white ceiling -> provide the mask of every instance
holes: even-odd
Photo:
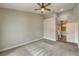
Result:
[[[40,14],[42,12],[38,11],[33,10],[39,8],[39,6],[37,4],[33,3],[0,3],[0,7],[12,9],[23,11],[28,12],[36,13]],[[65,11],[68,10],[72,8],[77,4],[73,3],[53,3],[49,6],[47,7],[51,9],[51,11],[49,12],[45,12],[45,14],[55,12],[60,12],[60,11],[62,8],[64,12]]]

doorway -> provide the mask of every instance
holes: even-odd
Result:
[[[62,20],[58,22],[57,27],[57,31],[58,35],[56,36],[58,36],[58,40],[56,41],[66,42],[67,37],[66,36],[66,30],[67,26],[66,28],[67,20]]]

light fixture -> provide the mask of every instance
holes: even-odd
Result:
[[[43,8],[41,8],[41,11],[44,12],[46,10]]]

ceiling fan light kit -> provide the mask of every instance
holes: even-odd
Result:
[[[46,10],[44,8],[40,8],[42,9],[40,10],[44,12]]]

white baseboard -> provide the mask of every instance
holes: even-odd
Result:
[[[43,39],[51,40],[52,41],[57,41],[52,39],[46,38],[44,37]]]
[[[6,51],[14,48],[19,47],[25,45],[29,43],[31,43],[35,41],[42,40],[40,39],[35,39],[37,40],[33,40],[28,42],[23,43],[13,46],[6,48],[0,50],[0,52]]]

